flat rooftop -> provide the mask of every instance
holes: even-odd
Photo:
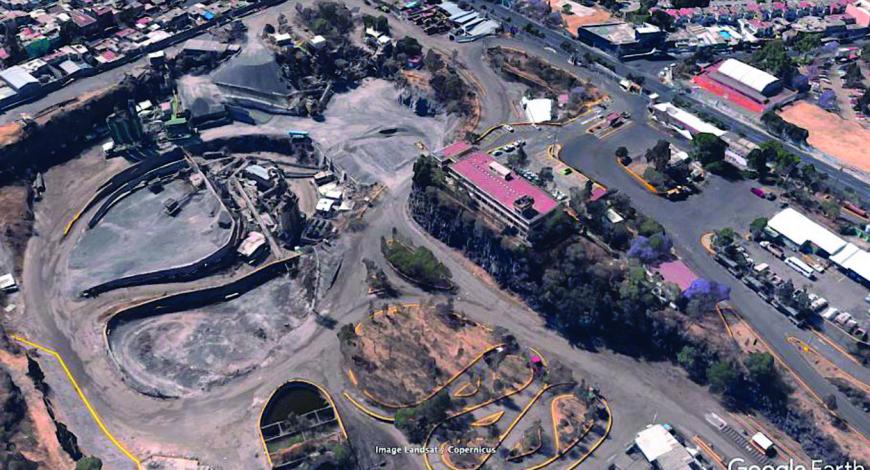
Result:
[[[490,164],[497,161],[489,155],[481,151],[477,151],[472,153],[467,157],[450,166],[453,170],[507,209],[513,210],[513,205],[516,200],[526,195],[533,199],[533,209],[540,214],[546,214],[555,209],[558,204],[547,192],[512,172],[509,178],[504,178],[490,169]]]
[[[614,44],[628,44],[636,42],[635,31],[634,27],[630,24],[626,23],[604,23],[606,24],[588,25],[581,28],[594,34],[604,38]]]

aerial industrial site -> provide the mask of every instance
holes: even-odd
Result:
[[[302,0],[176,2],[12,0],[0,3],[5,31],[0,49],[0,462],[0,469],[291,470],[413,469],[430,470],[861,469],[870,461],[870,158],[864,149],[870,140],[870,5],[864,0],[819,0],[769,3],[727,0],[576,1]]]

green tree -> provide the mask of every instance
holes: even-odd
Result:
[[[440,55],[433,49],[429,49],[424,57],[424,64],[429,71],[433,73],[444,68],[445,64]]]
[[[716,237],[715,241],[716,245],[720,247],[724,247],[732,245],[735,241],[737,237],[736,232],[732,228],[726,227],[716,232]]]
[[[409,441],[416,443],[422,442],[425,438],[430,428],[436,424],[446,419],[448,411],[451,405],[450,397],[446,391],[441,391],[432,398],[415,407],[399,409],[395,416],[395,426],[405,434]]]
[[[843,79],[847,88],[863,88],[863,83],[864,77],[860,67],[856,61],[852,61],[847,67]]]
[[[616,149],[615,154],[616,157],[621,159],[628,156],[629,152],[627,148],[623,146],[621,146]]]
[[[412,181],[414,186],[420,188],[426,188],[430,186],[440,186],[443,181],[443,173],[435,160],[429,157],[421,156],[414,163]]]
[[[798,51],[802,53],[809,53],[821,46],[822,33],[800,33],[797,37],[792,46]]]
[[[663,30],[668,31],[672,31],[673,29],[674,18],[665,12],[664,10],[658,9],[651,13],[649,23],[659,27]]]
[[[749,376],[748,378],[758,383],[764,383],[774,377],[776,373],[774,362],[772,355],[768,353],[752,353],[746,358],[745,363]]]
[[[651,218],[644,216],[641,222],[638,227],[638,231],[639,235],[648,237],[654,234],[659,233],[663,233],[664,229],[658,222]]]
[[[704,380],[704,367],[705,361],[703,355],[699,349],[690,345],[686,345],[677,353],[677,361],[687,372],[692,380]]]
[[[548,166],[543,166],[539,172],[538,175],[543,185],[546,186],[554,180],[553,168]]]
[[[422,54],[422,47],[418,41],[414,38],[409,36],[405,36],[397,41],[395,47],[395,55],[404,54],[409,57],[418,56]]]
[[[334,444],[332,448],[333,457],[338,468],[343,469],[351,469],[356,467],[353,453],[351,450],[349,445],[345,443]]]
[[[738,385],[740,377],[738,372],[731,363],[720,360],[711,365],[707,371],[707,377],[711,390],[716,393],[720,393],[726,395],[732,395]]]
[[[670,143],[665,140],[658,140],[654,146],[646,151],[645,156],[647,162],[651,163],[656,171],[661,172],[666,168],[671,158]]]
[[[666,178],[663,174],[652,167],[647,167],[644,171],[643,175],[643,179],[657,189],[662,190],[666,188]]]
[[[826,216],[830,218],[835,219],[839,216],[840,212],[840,205],[835,199],[831,198],[829,199],[823,200],[820,204],[822,210]]]
[[[753,220],[750,225],[750,231],[756,240],[760,239],[768,223],[768,219],[764,217],[760,217]]]
[[[86,456],[76,462],[75,470],[98,470],[102,469],[103,464],[99,458],[92,456]]]
[[[712,134],[706,133],[700,133],[694,136],[692,143],[693,147],[692,156],[704,166],[708,166],[720,162],[724,160],[725,152],[727,145],[718,137]]]
[[[795,70],[795,64],[789,56],[784,42],[780,39],[775,39],[768,42],[760,49],[753,54],[750,61],[752,65],[762,69],[788,83],[791,79]]]
[[[766,151],[760,148],[755,148],[747,156],[747,164],[749,168],[755,171],[758,175],[759,180],[763,181],[769,174],[770,170],[767,163],[772,160],[770,151]]]

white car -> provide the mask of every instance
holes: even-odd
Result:
[[[514,132],[514,128],[510,125],[509,124],[505,124],[501,127],[508,132],[512,133]]]
[[[826,319],[827,320],[831,320],[836,316],[839,314],[839,310],[837,308],[831,307],[821,313],[822,318]]]

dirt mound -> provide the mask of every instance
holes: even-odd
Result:
[[[19,139],[23,134],[24,127],[19,122],[11,122],[0,125],[0,146],[5,146]]]
[[[399,407],[409,406],[427,397],[496,344],[496,339],[490,330],[465,318],[460,312],[452,312],[449,308],[415,305],[391,307],[388,312],[378,311],[371,318],[358,325],[352,342],[342,342],[342,348],[345,358],[358,380],[359,389],[371,399],[384,405]]]
[[[870,130],[866,129],[859,123],[845,120],[835,114],[830,113],[815,105],[801,101],[793,105],[783,109],[779,114],[784,120],[808,130],[809,134],[808,143],[814,147],[835,158],[842,163],[866,172],[870,170],[870,155],[866,151],[867,144],[870,140]]]

